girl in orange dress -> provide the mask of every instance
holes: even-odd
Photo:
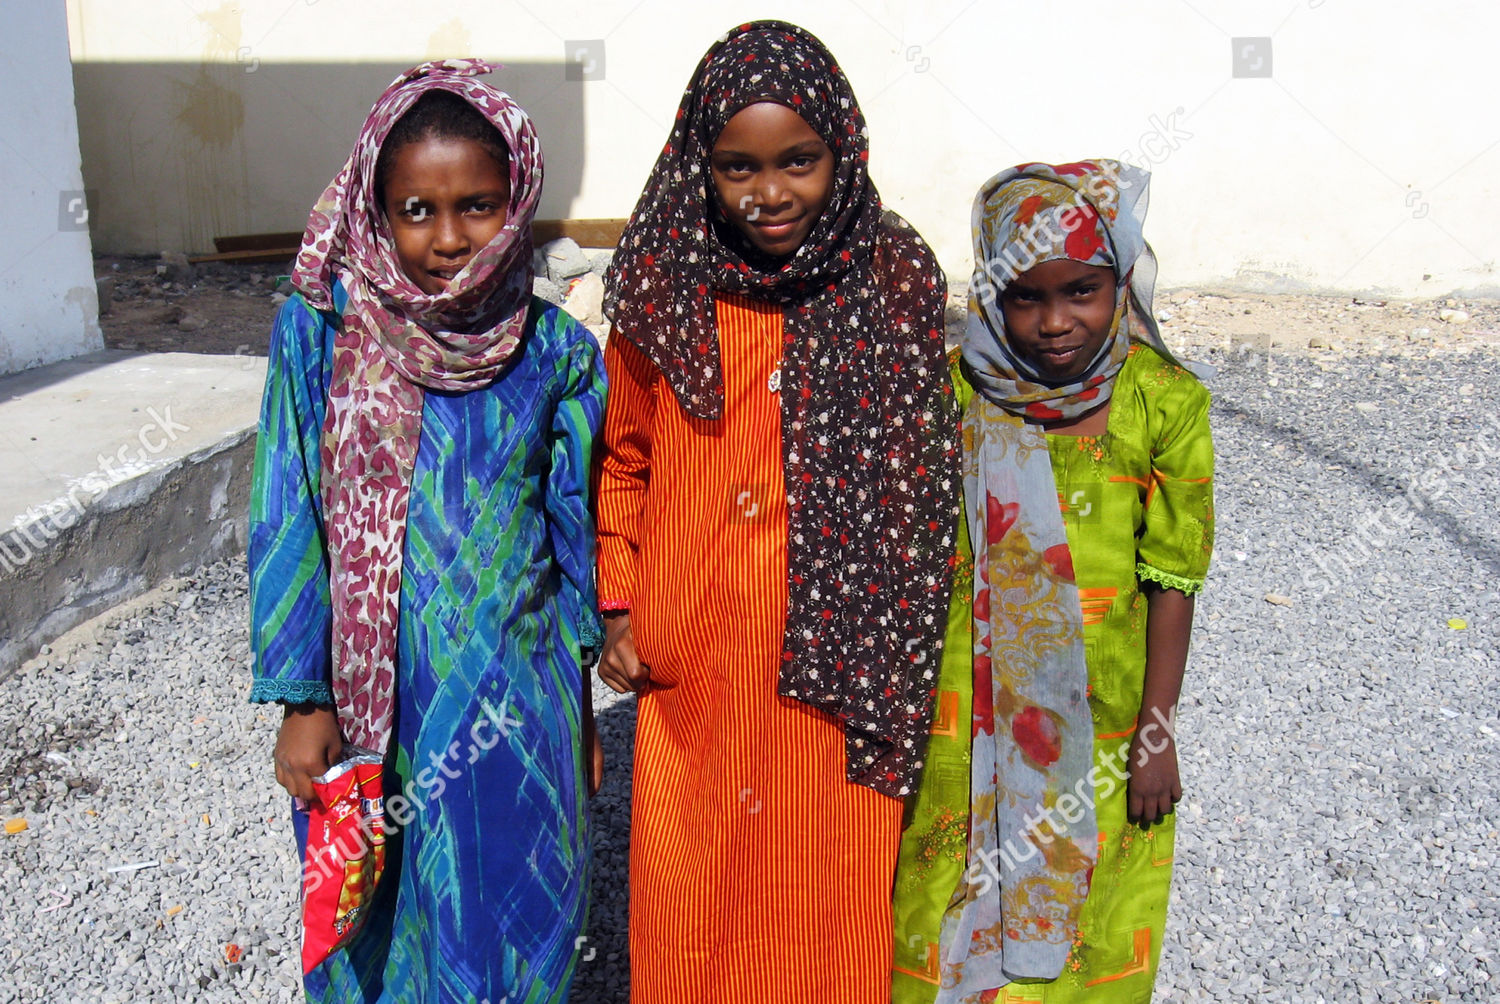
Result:
[[[709,50],[692,78],[668,141],[621,241],[608,287],[614,331],[605,354],[610,383],[598,487],[601,603],[608,619],[600,675],[614,690],[638,694],[630,876],[632,999],[637,1004],[883,1004],[890,998],[891,890],[904,797],[920,770],[950,586],[957,497],[956,415],[943,352],[944,277],[919,235],[882,205],[868,174],[864,122],[847,80],[822,43],[795,25],[760,21],[733,30]]]

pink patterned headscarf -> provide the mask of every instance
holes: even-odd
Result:
[[[536,132],[527,114],[508,96],[476,78],[495,67],[480,60],[443,60],[420,65],[399,76],[377,100],[347,161],[312,210],[293,272],[293,285],[315,309],[333,310],[335,285],[342,282],[349,295],[335,343],[321,449],[321,487],[327,531],[332,611],[332,689],[344,741],[384,753],[389,743],[394,708],[397,626],[407,510],[426,388],[463,392],[484,387],[501,372],[523,336],[531,291],[532,223],[542,186],[542,156]],[[509,149],[510,202],[504,227],[439,294],[425,294],[402,269],[376,190],[376,162],[391,128],[425,92],[442,89],[460,95],[495,125]]]

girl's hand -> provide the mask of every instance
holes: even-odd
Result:
[[[1195,602],[1193,596],[1146,581],[1141,588],[1147,600],[1146,660],[1141,707],[1137,717],[1137,731],[1130,748],[1127,812],[1130,819],[1144,827],[1157,823],[1172,812],[1182,793],[1175,744],[1175,712],[1185,667]]]
[[[328,706],[308,705],[286,705],[284,718],[273,755],[276,780],[291,794],[308,802],[317,801],[311,779],[324,773],[338,760],[342,750],[342,741],[334,709]]]
[[[598,733],[591,715],[584,728],[584,749],[587,760],[588,777],[587,782],[587,790],[590,798],[596,795],[602,785],[604,773],[604,755],[601,738]]]
[[[597,730],[593,707],[592,690],[585,671],[582,681],[583,686],[582,699],[582,745],[587,793],[591,799],[597,793],[602,784],[604,769],[604,756],[601,738]]]
[[[1144,828],[1160,822],[1169,814],[1173,813],[1182,793],[1174,738],[1166,731],[1148,738],[1144,737],[1145,730],[1138,730],[1130,749],[1127,807],[1128,818]]]
[[[650,668],[640,661],[634,645],[629,612],[605,613],[605,640],[598,668],[600,679],[618,693],[642,693],[650,687]]]

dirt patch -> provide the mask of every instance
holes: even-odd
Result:
[[[0,751],[0,804],[10,813],[39,813],[77,788],[90,795],[107,790],[107,775],[115,767],[92,758],[83,750],[97,746],[102,736],[117,734],[127,723],[122,715],[103,712],[93,700],[64,705],[34,699],[24,710],[25,725]],[[124,602],[69,630],[21,667],[19,675],[26,678],[109,660],[111,650],[120,649],[127,655],[147,641],[146,632],[138,628],[120,633],[121,626],[163,610],[180,608],[179,595],[192,584],[190,579],[172,579],[141,595]]]
[[[1231,349],[1381,351],[1412,349],[1461,350],[1475,346],[1500,344],[1500,299],[1377,300],[1344,296],[1293,294],[1249,294],[1180,290],[1158,295],[1155,310],[1167,343],[1186,348],[1217,346]]]
[[[79,751],[82,746],[94,744],[104,733],[118,730],[124,724],[120,715],[108,720],[72,711],[64,714],[39,709],[33,723],[41,732],[38,737],[45,746],[43,750],[6,748],[0,751],[0,803],[35,813],[45,811],[54,801],[79,788],[90,796],[104,789],[103,775],[110,765],[90,761]]]
[[[286,278],[291,262],[269,265],[210,263],[191,266],[180,260],[164,262],[156,258],[103,256],[96,258],[95,270],[101,286],[101,326],[107,348],[151,352],[180,352],[265,356],[276,310],[289,288]]]

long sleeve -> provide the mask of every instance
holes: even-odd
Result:
[[[636,587],[636,564],[650,473],[652,431],[656,401],[658,374],[655,366],[638,349],[617,334],[606,344],[605,359],[610,388],[604,423],[603,448],[597,468],[597,497],[599,552],[599,590],[602,610],[630,609]]]
[[[567,356],[563,390],[553,416],[551,428],[551,464],[547,482],[546,505],[554,556],[562,575],[564,607],[575,617],[580,644],[587,649],[601,646],[603,638],[595,581],[595,528],[589,505],[589,485],[593,444],[599,430],[604,409],[606,383],[593,337],[583,334]]]
[[[327,321],[296,295],[282,306],[274,325],[261,412],[253,476],[248,547],[250,577],[251,645],[254,661],[254,682],[250,700],[330,703],[331,618],[326,547],[319,494],[320,474],[319,448],[324,410],[323,371]]]

